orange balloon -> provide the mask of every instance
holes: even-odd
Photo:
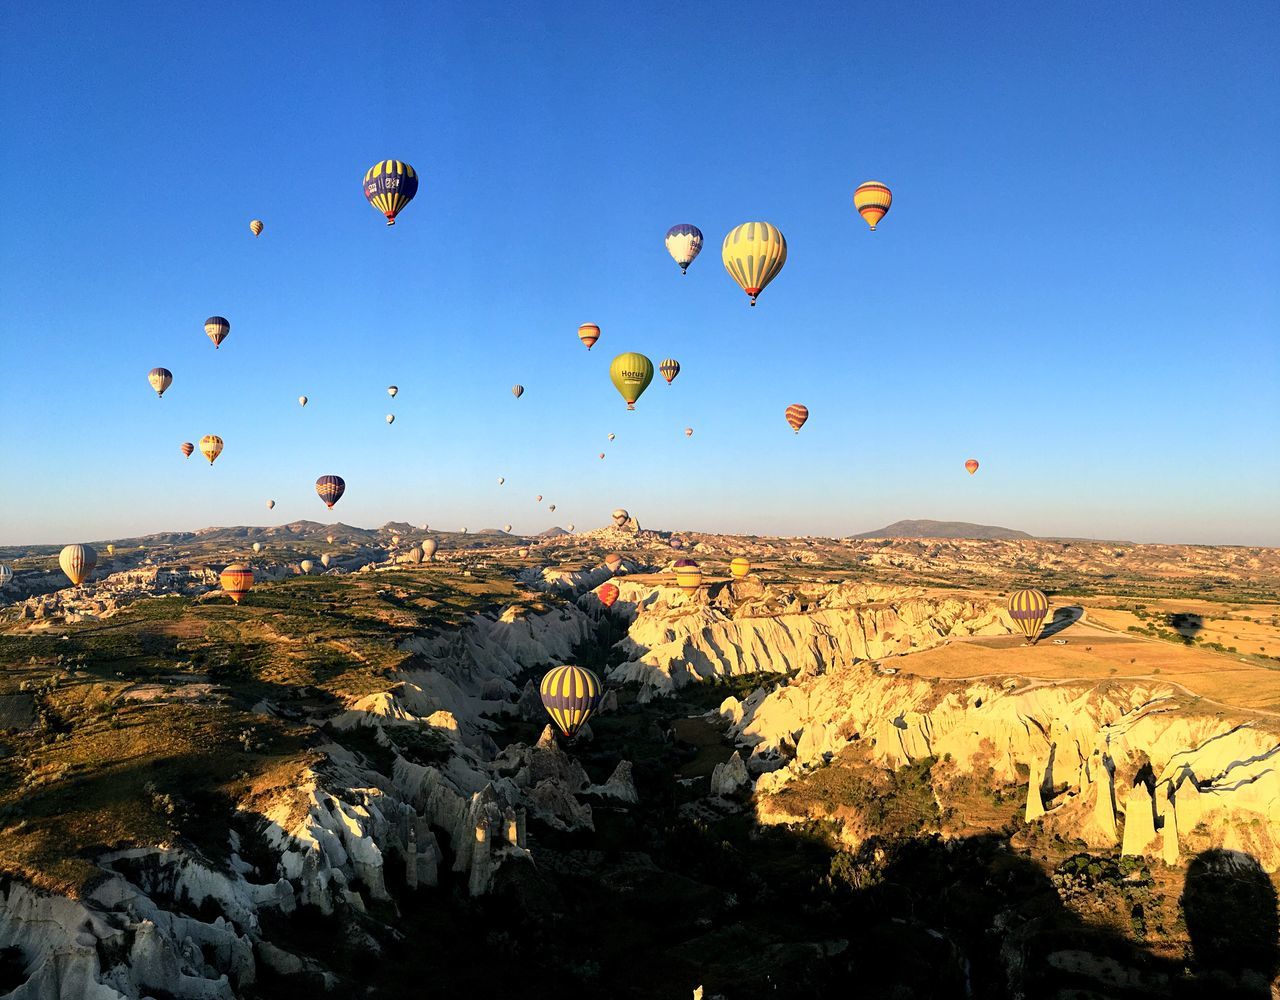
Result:
[[[965,467],[971,476],[979,469],[979,462],[975,459],[971,458],[965,462]]]

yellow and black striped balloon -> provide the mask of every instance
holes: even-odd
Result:
[[[787,244],[783,234],[768,222],[747,222],[736,227],[726,236],[722,248],[722,258],[725,268],[749,296],[751,305],[755,306],[757,296],[780,272],[787,259]]]
[[[544,676],[540,685],[540,694],[544,706],[556,725],[567,737],[574,738],[599,705],[603,694],[602,681],[591,671],[574,665],[564,665],[553,669]]]
[[[867,223],[872,232],[876,231],[877,225],[888,212],[892,202],[892,194],[887,185],[877,181],[869,181],[861,184],[855,191],[853,198],[855,207]]]
[[[219,578],[222,589],[235,604],[239,604],[242,599],[252,588],[255,582],[254,573],[251,567],[243,563],[237,563],[226,566],[222,571]]]
[[[1024,589],[1016,592],[1009,597],[1008,608],[1010,616],[1019,629],[1034,643],[1048,614],[1049,604],[1048,598],[1042,591],[1035,589]]]
[[[367,200],[386,217],[388,226],[394,225],[396,217],[412,199],[418,190],[419,180],[412,166],[400,160],[382,160],[370,167],[364,176],[363,188]]]
[[[207,335],[214,344],[216,350],[219,346],[228,335],[230,328],[229,321],[222,316],[212,316],[205,320],[204,328]]]

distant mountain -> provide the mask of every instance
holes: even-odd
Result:
[[[992,540],[1034,539],[1032,535],[1022,531],[998,526],[983,525],[965,522],[947,522],[922,519],[918,520],[901,520],[880,529],[850,536],[857,539],[902,538],[956,538]]]
[[[569,532],[558,526],[553,527],[538,533],[537,537],[556,537],[570,534]]]

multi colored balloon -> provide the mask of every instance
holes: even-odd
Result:
[[[799,404],[792,404],[786,408],[785,417],[787,422],[797,434],[809,417],[809,411],[806,406]]]
[[[199,446],[201,452],[211,465],[221,453],[224,447],[224,442],[218,435],[206,435],[201,438]]]
[[[748,222],[735,227],[725,238],[722,248],[722,258],[725,268],[750,298],[750,304],[754,307],[758,296],[783,268],[787,257],[787,243],[781,232],[768,222]]]
[[[703,234],[697,227],[690,224],[677,224],[668,230],[664,241],[667,250],[684,274],[689,266],[702,250]]]
[[[892,193],[886,185],[877,181],[869,181],[861,184],[854,192],[853,201],[856,209],[867,223],[872,232],[876,231],[877,225],[887,213],[892,203]]]
[[[225,567],[218,577],[223,591],[237,605],[252,588],[255,582],[253,570],[250,566],[244,563],[234,563]]]
[[[598,340],[601,334],[600,327],[592,323],[583,323],[578,329],[578,337],[589,351]]]
[[[386,217],[388,226],[394,225],[397,216],[417,194],[419,183],[418,175],[409,164],[396,160],[383,160],[370,167],[364,177],[363,188],[365,196],[372,206]]]
[[[172,384],[173,378],[172,374],[168,369],[161,367],[157,367],[150,370],[147,377],[150,385],[157,394],[158,397],[162,398],[165,391]]]
[[[207,335],[218,349],[229,333],[230,325],[228,320],[220,316],[212,316],[205,320],[204,328]]]
[[[675,359],[667,358],[662,361],[659,366],[659,372],[661,373],[668,385],[670,385],[681,370],[681,366]]]
[[[343,495],[345,491],[345,482],[340,476],[332,475],[325,475],[318,478],[315,485],[316,492],[329,509],[333,508]]]
[[[565,665],[553,669],[544,676],[540,685],[541,700],[549,715],[565,736],[571,739],[580,731],[599,705],[603,695],[603,687],[598,677],[591,671],[577,666]]]

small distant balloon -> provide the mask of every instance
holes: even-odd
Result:
[[[617,436],[612,432],[608,434],[608,441],[613,442]]]
[[[264,228],[264,225],[262,221],[258,219],[253,219],[249,224],[249,228],[255,237],[260,236]]]
[[[544,496],[540,495],[536,495],[535,498],[535,502],[541,502]]]
[[[622,557],[616,553],[608,553],[604,560],[606,566],[611,572],[616,574],[621,567],[623,562]]]
[[[69,544],[62,549],[59,556],[59,565],[64,573],[73,585],[80,586],[90,575],[97,562],[97,555],[94,549],[88,545],[78,544]]]
[[[330,510],[340,500],[345,491],[345,482],[340,476],[332,475],[324,475],[317,479],[315,487],[318,495]]]
[[[611,583],[604,583],[596,592],[597,596],[603,605],[607,608],[611,608],[617,600],[620,595],[619,587]]]
[[[224,592],[237,606],[254,585],[254,573],[251,567],[244,563],[236,563],[226,566],[219,576],[220,584]]]
[[[806,406],[799,404],[792,404],[786,408],[785,417],[787,422],[797,435],[809,417],[809,411]]]
[[[196,446],[190,442],[183,442],[180,448],[181,453],[188,459],[194,452]]]
[[[970,458],[965,463],[965,467],[969,474],[972,475],[979,469],[979,462],[975,459]]]
[[[554,512],[556,509],[556,505],[554,504],[550,504],[548,508],[550,512]]]
[[[566,525],[566,531],[573,532],[575,529],[574,524],[570,523]]]
[[[676,568],[676,582],[680,589],[689,595],[695,594],[701,586],[703,578],[701,569],[694,565]]]
[[[394,225],[398,214],[404,209],[417,193],[420,180],[411,165],[397,160],[382,160],[370,167],[364,177],[363,188],[365,196],[372,206],[386,217],[388,226]]]
[[[427,561],[432,561],[438,549],[438,544],[434,538],[428,538],[423,541],[421,546],[423,551],[424,557]]]
[[[4,589],[11,581],[13,577],[13,571],[9,565],[0,563],[0,589]]]
[[[218,435],[206,435],[200,439],[200,448],[201,452],[206,458],[211,465],[221,453],[224,447],[224,442]]]
[[[394,398],[398,393],[398,387],[394,385],[390,385],[387,389],[389,395]]]
[[[335,535],[330,534],[326,536],[326,540],[328,544],[333,544],[335,539]]]
[[[310,559],[305,559],[300,562],[299,567],[301,571],[304,575],[309,575],[312,571],[314,567],[314,563]]]
[[[415,565],[419,564],[423,561],[424,555],[423,550],[416,545],[409,550],[408,555],[409,562]]]
[[[686,437],[693,437],[693,430],[691,427],[687,427],[684,432]]]
[[[662,361],[659,366],[659,372],[661,373],[668,385],[670,385],[681,370],[681,366],[675,359],[667,358]]]
[[[212,316],[205,320],[204,328],[207,335],[214,344],[216,350],[229,334],[230,325],[228,320],[220,316]]]
[[[525,547],[521,547],[523,548],[518,549],[518,555],[522,558],[528,558],[530,550]]]
[[[108,555],[114,555],[116,550],[114,543],[109,543],[106,547]]]
[[[606,455],[602,452],[603,453],[599,453],[599,457],[601,460],[605,459]]]
[[[888,212],[892,202],[892,193],[886,185],[877,181],[870,181],[860,184],[854,193],[853,198],[855,207],[872,232],[876,231],[877,225]]]
[[[328,568],[331,563],[331,559],[330,554],[326,553],[322,555],[320,560],[323,567]]]
[[[302,395],[298,397],[299,406],[306,407],[308,400],[308,396]]]
[[[690,224],[677,224],[668,230],[664,241],[667,250],[684,274],[689,266],[702,250],[703,235],[700,229]]]
[[[578,330],[578,336],[582,343],[590,350],[600,337],[601,332],[598,325],[591,323],[581,324]]]
[[[252,546],[253,551],[256,553],[260,553],[262,549],[262,543],[255,541]]]
[[[395,416],[392,414],[387,414],[385,419],[388,425],[393,424],[395,420]]]
[[[164,393],[172,383],[173,379],[172,373],[168,369],[161,367],[157,367],[150,370],[147,377],[150,385],[157,394],[158,397],[162,398]]]
[[[524,388],[521,384],[517,384],[512,387],[512,393],[514,397],[518,399],[524,394]]]
[[[503,477],[498,477],[497,482],[500,486],[504,484],[505,482],[505,478]]]
[[[750,573],[750,562],[744,557],[735,557],[730,564],[730,570],[731,576],[735,579],[743,579]]]
[[[266,503],[268,511],[269,510],[273,509],[276,503],[273,499],[269,499]]]
[[[508,523],[503,527],[503,531],[509,533],[512,529],[512,525]]]

